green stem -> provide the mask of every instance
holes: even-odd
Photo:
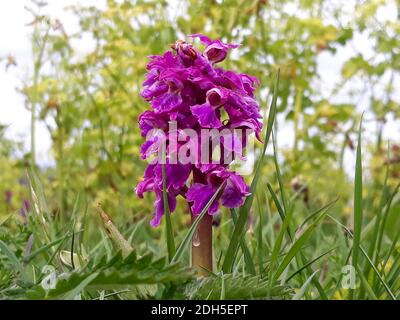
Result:
[[[61,108],[57,112],[56,120],[58,132],[57,142],[58,154],[57,168],[58,172],[58,185],[59,191],[60,217],[63,218],[63,214],[65,211],[66,206],[65,202],[64,187],[64,145],[63,146],[64,140],[64,130],[61,118]]]
[[[36,106],[38,102],[38,92],[37,88],[39,75],[42,63],[44,51],[48,39],[50,28],[50,26],[48,26],[43,37],[43,40],[37,49],[35,46],[35,38],[39,38],[40,34],[40,31],[36,25],[33,36],[33,55],[36,56],[34,65],[33,86],[32,91],[33,89],[33,94],[31,98],[32,105],[31,108],[31,133],[30,131],[31,139],[31,165],[34,167],[36,164],[36,148],[35,141],[36,119]]]
[[[295,102],[294,115],[294,128],[295,132],[294,149],[294,154],[295,160],[297,160],[298,152],[298,144],[300,136],[299,121],[300,115],[301,113],[302,103],[303,89],[299,88],[297,90]]]
[[[32,167],[36,167],[36,150],[35,141],[36,119],[36,110],[37,92],[38,72],[39,70],[35,67],[34,73],[33,86],[33,93],[31,109],[31,121],[30,136],[31,140],[30,144],[31,162]]]

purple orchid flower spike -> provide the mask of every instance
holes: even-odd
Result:
[[[206,46],[202,52],[190,43],[180,40],[171,46],[170,50],[161,55],[154,55],[149,57],[146,76],[141,94],[151,107],[139,116],[139,126],[142,135],[146,140],[141,148],[141,158],[150,161],[143,178],[136,187],[138,197],[143,198],[145,193],[155,194],[154,213],[150,224],[154,227],[159,225],[164,213],[162,167],[161,157],[157,157],[162,149],[166,151],[165,164],[167,196],[170,212],[174,212],[176,205],[176,197],[180,195],[186,199],[193,215],[199,215],[217,189],[223,184],[223,188],[218,196],[208,209],[208,213],[211,217],[219,212],[221,205],[228,208],[235,208],[241,206],[249,194],[249,188],[242,177],[228,168],[235,158],[245,159],[242,154],[246,144],[246,134],[255,133],[258,138],[262,128],[260,108],[253,94],[260,82],[254,76],[214,67],[215,64],[224,60],[230,49],[238,48],[238,44],[227,44],[218,39],[212,40],[203,34],[192,34],[190,38],[198,38]],[[203,148],[215,143],[222,150],[215,163],[214,155],[206,153]],[[203,142],[202,132],[207,129],[221,134]],[[176,125],[171,130],[171,123]]]
[[[143,198],[145,193],[153,193],[155,197],[153,218],[150,223],[154,228],[160,224],[164,214],[163,179],[162,169],[165,164],[165,180],[167,203],[171,213],[176,209],[178,195],[186,199],[193,222],[204,209],[217,190],[221,190],[197,226],[198,241],[192,243],[192,264],[212,271],[212,226],[213,216],[219,213],[221,205],[227,208],[236,208],[242,206],[249,193],[249,188],[242,176],[228,169],[230,165],[235,159],[244,160],[243,150],[247,145],[247,137],[253,132],[259,140],[262,127],[260,108],[255,98],[254,93],[259,82],[254,76],[214,67],[215,64],[224,60],[230,50],[239,47],[235,44],[227,44],[219,40],[212,40],[203,34],[193,34],[190,38],[198,38],[205,46],[204,51],[200,51],[190,43],[180,40],[171,46],[170,50],[161,55],[149,56],[150,60],[146,67],[148,71],[141,94],[151,107],[139,116],[139,126],[142,136],[147,138],[141,148],[141,158],[150,162],[136,188],[137,197]]]

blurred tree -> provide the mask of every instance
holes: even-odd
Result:
[[[94,7],[75,7],[70,9],[78,19],[81,30],[74,34],[67,34],[61,21],[45,16],[36,14],[33,24],[36,32],[42,32],[42,37],[47,36],[47,42],[44,47],[42,72],[23,90],[30,101],[37,101],[39,119],[45,122],[52,139],[54,157],[56,161],[56,176],[52,184],[59,194],[58,201],[61,207],[55,209],[62,213],[72,206],[74,200],[72,196],[83,189],[93,202],[112,202],[114,208],[120,212],[131,212],[134,202],[133,187],[137,181],[143,165],[139,155],[141,140],[136,118],[146,105],[138,93],[143,77],[147,54],[161,52],[165,46],[175,40],[175,33],[166,18],[165,3],[154,1],[139,2],[135,4],[127,2],[108,1],[106,10],[102,11]],[[87,52],[79,54],[77,48],[82,42],[89,42],[91,49]]]

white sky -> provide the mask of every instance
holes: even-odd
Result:
[[[7,136],[12,137],[22,136],[26,143],[26,148],[29,148],[30,113],[24,106],[24,99],[16,90],[27,77],[32,69],[31,49],[29,38],[29,27],[25,25],[31,21],[31,14],[24,9],[24,5],[29,5],[30,1],[26,0],[4,1],[0,2],[0,57],[5,57],[10,54],[14,57],[18,64],[18,67],[10,67],[6,73],[3,63],[0,68],[0,124],[8,124]],[[329,86],[336,82],[340,77],[340,70],[344,61],[354,54],[350,44],[344,48],[340,49],[334,57],[328,53],[321,53],[318,58],[318,68],[323,80],[316,84],[322,91],[329,90]],[[73,0],[49,0],[46,10],[52,17],[59,17],[68,33],[78,26],[73,16],[69,14],[63,9],[67,6],[75,4],[93,5],[104,7],[106,0],[87,0],[83,1]],[[37,158],[40,164],[48,164],[52,162],[49,152],[50,140],[47,130],[38,121],[36,134],[37,148]],[[371,45],[362,35],[357,35],[353,42],[359,51],[364,53],[371,50]],[[399,123],[390,122],[386,127],[384,134],[386,138],[400,137],[400,128]],[[289,145],[293,140],[293,134],[290,129],[278,135],[280,144]],[[347,168],[350,173],[353,169],[353,156],[348,154]],[[360,100],[358,110],[365,110],[367,101]],[[381,14],[388,17],[396,11],[389,8]],[[374,125],[366,124],[367,129],[373,136]]]
[[[28,79],[33,68],[32,63],[31,47],[29,37],[30,27],[26,25],[32,22],[32,16],[25,8],[25,6],[33,7],[29,0],[3,1],[0,1],[0,58],[6,57],[10,54],[14,57],[17,63],[17,67],[11,67],[6,71],[2,62],[0,69],[0,124],[4,124],[9,125],[6,133],[8,137],[22,137],[26,142],[26,148],[29,148],[30,120],[30,112],[24,107],[24,99],[22,95],[18,93],[16,89],[22,87],[22,81]],[[95,5],[101,7],[105,7],[105,0],[49,0],[48,5],[43,12],[50,13],[51,17],[60,17],[68,33],[78,27],[77,22],[71,14],[67,13],[64,9],[67,6],[78,4],[91,5]],[[51,144],[47,129],[39,122],[37,122],[36,138],[37,152],[37,158],[39,163],[47,164],[52,162],[49,150]]]

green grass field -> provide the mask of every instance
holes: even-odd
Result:
[[[96,212],[94,205],[88,203],[77,193],[75,204],[68,221],[51,214],[40,179],[33,170],[29,172],[32,206],[31,212],[24,222],[13,214],[2,220],[0,245],[1,253],[1,298],[10,299],[272,299],[398,299],[400,295],[400,257],[397,231],[393,238],[387,234],[388,223],[398,223],[398,215],[390,217],[393,201],[398,193],[400,184],[392,188],[385,184],[380,193],[379,207],[372,207],[363,187],[361,136],[360,130],[357,146],[357,155],[354,182],[354,207],[351,217],[353,224],[351,229],[335,218],[340,189],[336,198],[320,207],[298,205],[303,189],[294,193],[286,189],[285,176],[281,174],[276,154],[270,160],[263,156],[259,158],[251,186],[252,193],[241,208],[232,210],[231,218],[224,216],[214,230],[214,250],[215,270],[200,278],[189,265],[190,245],[195,234],[196,223],[189,228],[172,229],[176,225],[165,223],[164,231],[156,235],[144,219],[131,224],[115,225],[99,205]],[[275,162],[276,189],[268,181],[266,185],[258,183],[261,178],[261,168],[264,161]],[[269,112],[265,143],[273,138],[273,122],[276,111],[275,98]],[[166,244],[172,242],[177,244],[177,250],[167,250]],[[213,199],[212,198],[197,220],[202,218]]]

